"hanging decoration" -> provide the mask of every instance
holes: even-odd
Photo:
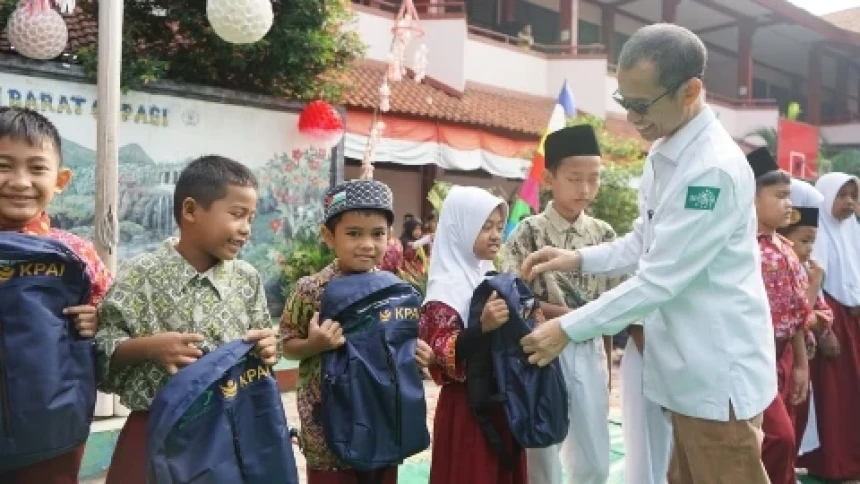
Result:
[[[316,100],[307,104],[300,114],[298,122],[300,134],[309,140],[312,145],[329,149],[337,145],[343,137],[345,129],[342,118],[333,106],[321,100]]]
[[[273,24],[274,16],[271,0],[207,0],[207,16],[211,26],[217,35],[228,42],[236,44],[248,44],[256,42],[263,38],[268,32]]]
[[[75,0],[22,0],[15,11],[10,16],[7,26],[7,36],[10,43],[17,52],[26,57],[41,60],[48,60],[56,58],[62,54],[68,43],[68,28],[63,18],[58,11],[53,8],[55,4],[63,12],[69,14],[74,10]]]
[[[373,159],[385,128],[385,123],[380,120],[380,112],[384,113],[390,111],[391,83],[400,82],[407,74],[406,54],[413,40],[420,39],[424,36],[414,4],[412,0],[403,0],[391,30],[393,37],[388,57],[388,64],[379,89],[379,102],[373,114],[373,119],[364,152],[361,167],[361,179],[373,179]],[[415,48],[411,65],[415,82],[420,82],[425,78],[428,55],[428,48],[422,40]]]

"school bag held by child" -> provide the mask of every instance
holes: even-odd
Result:
[[[567,437],[569,426],[567,389],[558,359],[544,367],[530,364],[519,341],[534,329],[536,322],[537,301],[527,285],[513,274],[491,274],[475,289],[470,305],[470,325],[480,325],[481,314],[491,295],[495,294],[505,302],[509,311],[509,321],[494,331],[483,334],[478,348],[467,360],[467,390],[470,404],[486,438],[503,463],[511,461],[490,419],[488,410],[490,403],[499,402],[503,404],[511,432],[518,443],[525,448],[542,448],[561,443]]]
[[[322,296],[320,316],[322,320],[332,319],[339,322],[346,338],[345,345],[322,354],[321,416],[327,443],[339,459],[359,471],[372,471],[399,464],[403,460],[428,448],[430,441],[426,420],[426,405],[422,377],[415,359],[421,296],[411,285],[384,270],[335,277],[327,285]]]
[[[64,309],[85,303],[90,298],[91,284],[84,262],[65,244],[53,239],[10,232],[0,232],[0,366],[0,473],[43,461],[70,451],[87,440],[96,397],[94,344],[90,338],[80,338],[70,316],[62,314]]]
[[[147,432],[147,483],[152,484],[299,484],[291,440],[279,391],[270,366],[266,365],[252,352],[255,344],[237,340],[214,350],[174,375],[155,397],[150,410]]]

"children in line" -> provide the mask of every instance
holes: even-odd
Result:
[[[319,321],[320,301],[325,287],[333,278],[346,274],[362,273],[376,270],[388,244],[389,231],[393,220],[393,203],[391,189],[381,182],[369,180],[357,180],[341,184],[329,191],[324,202],[325,213],[322,233],[323,241],[335,252],[336,260],[317,274],[299,279],[288,299],[280,324],[284,355],[289,359],[300,360],[297,403],[301,424],[300,442],[307,464],[307,484],[362,484],[366,482],[393,484],[397,482],[398,466],[392,466],[376,471],[363,472],[350,468],[336,457],[326,442],[319,410],[321,403],[321,353],[339,348],[347,341],[338,322],[329,320]],[[416,362],[424,368],[432,362],[432,353],[427,345],[419,341],[416,350]]]
[[[434,255],[431,260],[428,289],[421,312],[420,337],[432,347],[436,362],[430,371],[435,382],[442,386],[434,419],[432,458],[429,484],[528,484],[525,450],[515,442],[501,404],[494,405],[489,412],[492,423],[499,432],[499,439],[510,460],[503,462],[490,445],[470,407],[467,393],[465,360],[474,352],[482,334],[491,332],[508,321],[507,305],[497,297],[491,297],[484,307],[479,324],[469,324],[469,310],[472,294],[488,272],[494,270],[493,261],[500,249],[508,209],[503,200],[480,188],[454,186],[443,202],[434,244]]]
[[[107,484],[145,484],[147,411],[155,395],[172,374],[193,363],[207,351],[238,338],[256,342],[256,350],[266,364],[275,364],[277,350],[261,277],[251,265],[235,258],[249,238],[258,200],[258,183],[252,172],[241,163],[218,156],[205,156],[190,163],[180,174],[174,193],[174,214],[180,233],[179,239],[169,239],[157,250],[137,256],[122,266],[116,281],[99,308],[100,327],[96,337],[100,358],[100,388],[106,392],[119,394],[122,403],[132,411],[119,435],[106,480]]]
[[[61,139],[58,130],[48,119],[35,111],[12,107],[0,107],[0,231],[11,231],[58,240],[73,250],[84,263],[91,283],[91,295],[86,304],[65,309],[65,314],[72,319],[80,337],[90,338],[95,334],[98,324],[96,308],[112,282],[112,278],[97,254],[91,243],[71,233],[51,227],[51,220],[46,210],[53,198],[67,187],[72,177],[71,169],[62,166]],[[0,473],[0,482],[7,484],[76,484],[85,446],[83,444],[69,452],[41,462]],[[5,355],[14,359],[14,353]],[[4,309],[0,308],[0,320]]]
[[[838,353],[830,358],[816,358],[812,363],[811,379],[815,398],[814,402],[820,447],[799,459],[799,466],[807,469],[810,475],[820,479],[855,482],[860,480],[860,414],[860,350],[860,241],[860,227],[855,217],[860,182],[856,177],[841,173],[829,173],[819,178],[815,186],[824,197],[819,212],[819,228],[812,252],[824,271],[823,288],[826,300],[833,312],[833,333],[838,343]]]
[[[590,216],[583,212],[597,195],[600,185],[601,153],[595,132],[589,124],[563,128],[551,134],[545,140],[545,160],[544,183],[552,191],[552,200],[542,213],[521,220],[505,245],[502,258],[504,270],[518,274],[526,256],[541,247],[550,246],[573,250],[615,240],[615,232],[607,222]],[[559,356],[569,394],[570,431],[564,444],[542,449],[527,450],[530,484],[557,484],[562,482],[562,466],[559,460],[559,451],[572,484],[604,484],[608,477],[610,446],[608,424],[609,400],[607,355],[602,337],[570,346]],[[557,318],[598,297],[618,282],[601,275],[586,275],[579,273],[547,273],[535,278],[529,285],[540,302],[544,317]]]

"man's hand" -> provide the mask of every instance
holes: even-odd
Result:
[[[793,386],[790,401],[791,405],[798,405],[804,402],[808,398],[809,384],[809,373],[807,367],[794,367],[792,374],[792,382]]]
[[[82,338],[93,338],[98,328],[98,322],[96,308],[89,305],[82,305],[67,308],[63,310],[63,314],[72,318],[78,333]]]
[[[528,335],[521,339],[521,344],[525,353],[529,355],[529,362],[544,367],[557,358],[570,341],[567,334],[562,330],[559,319],[552,319],[537,327]]]
[[[202,351],[194,345],[197,343],[203,343],[204,337],[200,334],[192,333],[166,332],[149,337],[150,359],[161,363],[171,375],[175,374],[182,368],[193,363],[203,355]]]
[[[508,321],[509,315],[509,311],[506,303],[503,299],[499,298],[497,293],[494,291],[485,305],[480,319],[482,332],[487,333],[496,329]]]
[[[345,337],[342,329],[339,323],[329,320],[324,321],[321,325],[319,322],[319,314],[315,313],[309,325],[307,341],[310,345],[317,350],[317,353],[336,349],[345,344]]]
[[[553,247],[546,246],[530,254],[525,260],[521,269],[522,277],[529,282],[542,273],[555,271],[570,272],[578,270],[581,265],[581,257],[578,251],[567,250]]]
[[[277,364],[277,340],[274,331],[269,327],[264,329],[253,329],[248,331],[244,337],[245,342],[256,342],[255,352],[266,365],[272,366]]]
[[[420,368],[427,368],[434,364],[435,364],[435,356],[430,346],[424,341],[418,338],[415,353],[415,359]]]

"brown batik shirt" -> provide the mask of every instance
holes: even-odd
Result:
[[[528,255],[542,247],[547,246],[573,250],[596,245],[614,240],[616,235],[611,226],[606,222],[583,213],[573,222],[569,222],[558,213],[550,202],[542,213],[522,219],[504,246],[502,254],[502,267],[505,272],[520,273],[521,266]],[[529,285],[537,298],[543,302],[575,309],[597,298],[604,292],[617,285],[618,279],[600,275],[591,275],[578,272],[552,272],[539,275]]]

